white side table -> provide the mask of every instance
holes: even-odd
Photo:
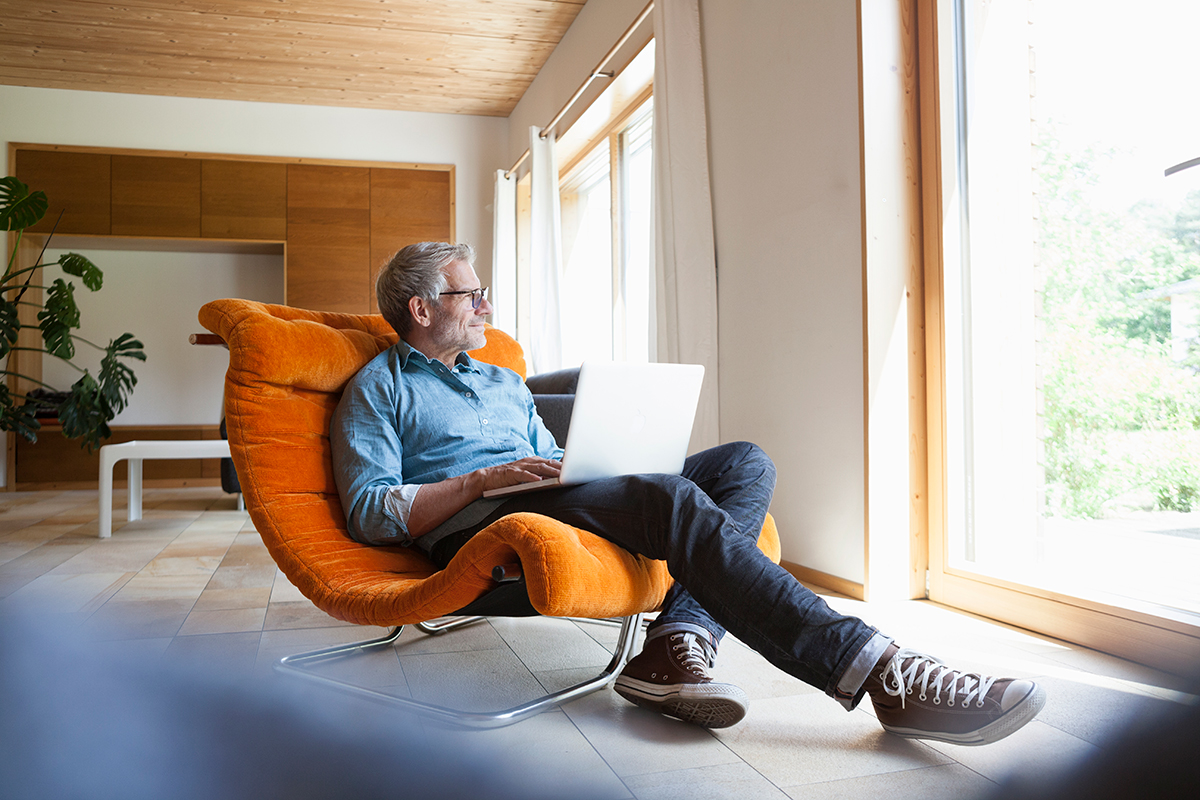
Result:
[[[100,448],[99,493],[100,516],[99,538],[110,538],[112,531],[112,510],[113,468],[118,461],[128,460],[128,521],[142,519],[142,461],[148,459],[230,458],[230,451],[228,441],[220,439],[168,440],[131,441],[117,444],[105,445]],[[239,495],[239,509],[242,500]]]

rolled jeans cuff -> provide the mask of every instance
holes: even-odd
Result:
[[[864,687],[866,679],[894,639],[875,631],[873,636],[865,643],[838,681],[834,694],[835,699],[848,710],[853,710],[861,699],[865,691]]]

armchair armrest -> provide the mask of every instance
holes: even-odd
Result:
[[[574,395],[578,380],[579,368],[575,367],[532,376],[525,381],[533,396],[538,413],[561,447],[565,443],[574,401]]]

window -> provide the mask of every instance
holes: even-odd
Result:
[[[563,301],[563,366],[576,366],[586,359],[648,362],[650,357],[649,312],[652,252],[651,225],[652,130],[652,100],[647,99],[631,111],[617,126],[564,170],[559,186],[562,218],[563,272],[561,290]]]
[[[936,118],[922,120],[940,141],[940,187],[926,188],[926,211],[937,214],[941,257],[929,318],[940,320],[944,347],[937,348],[931,418],[944,435],[930,459],[943,465],[944,508],[931,508],[930,597],[1171,669],[1183,669],[1200,644],[1200,513],[1200,365],[1196,358],[1194,297],[1200,276],[1200,169],[1164,170],[1200,156],[1200,110],[1181,96],[1190,67],[1188,33],[1200,23],[1200,9],[1185,0],[1155,0],[1135,6],[1089,0],[948,0],[923,6],[936,21],[936,82],[923,75],[922,90],[937,85]]]

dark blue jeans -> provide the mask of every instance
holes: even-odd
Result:
[[[665,561],[676,582],[667,595],[655,625],[684,621],[710,631],[715,644],[727,630],[782,670],[846,702],[857,702],[837,691],[838,682],[876,631],[857,618],[840,615],[759,550],[756,544],[774,491],[775,465],[757,445],[736,441],[688,457],[681,475],[632,475],[512,497],[471,531],[479,530],[505,514],[523,511],[538,513],[597,534],[637,554]]]

